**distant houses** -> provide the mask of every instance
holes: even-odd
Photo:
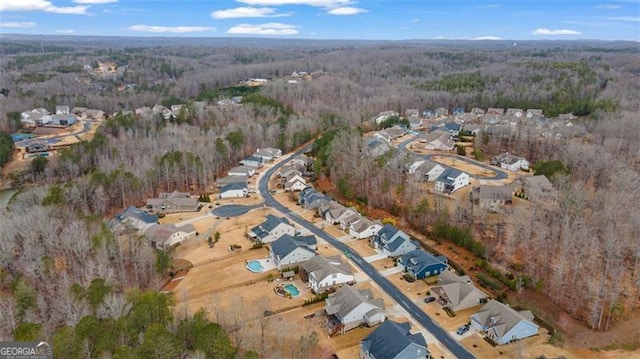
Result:
[[[384,309],[384,303],[382,298],[374,298],[370,289],[360,289],[350,286],[343,286],[334,293],[330,294],[325,301],[325,310],[327,317],[327,328],[330,336],[340,333],[342,334],[361,325],[365,325],[370,327],[381,323],[387,318]]]
[[[329,257],[321,256],[315,256],[308,260],[302,265],[300,273],[301,279],[308,284],[313,293],[321,293],[333,288],[341,286],[344,284],[351,284],[355,283],[355,277],[349,264],[343,262],[340,256],[333,256]]]
[[[409,322],[399,323],[388,319],[360,342],[360,359],[431,359],[431,354],[427,348],[427,344],[424,336],[420,333],[412,334]]]
[[[539,327],[534,322],[534,316],[529,310],[521,311],[517,311],[507,305],[494,300],[490,300],[476,313],[470,317],[471,326],[482,332],[486,332],[486,337],[496,344],[501,345],[507,344],[513,341],[523,339],[532,336],[537,335]]]

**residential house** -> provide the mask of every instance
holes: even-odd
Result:
[[[449,116],[449,112],[446,108],[442,107],[438,107],[436,110],[436,116],[439,117]]]
[[[136,229],[139,233],[143,233],[152,226],[158,223],[158,215],[152,215],[144,211],[133,206],[131,206],[126,209],[115,216],[112,225],[117,231],[121,231],[130,228]]]
[[[398,126],[394,126],[392,127],[386,128],[379,131],[374,134],[374,136],[379,138],[387,142],[390,142],[395,139],[405,135],[408,131],[406,129]]]
[[[73,114],[79,117],[84,118],[86,117],[85,112],[86,114],[87,108],[83,107],[75,107],[71,110],[71,114]]]
[[[295,229],[285,217],[277,217],[272,214],[267,214],[265,221],[254,227],[247,233],[250,238],[264,244],[272,242],[286,234],[292,236],[295,234]]]
[[[231,183],[221,187],[219,197],[221,199],[235,198],[248,197],[248,189],[246,184],[238,183]]]
[[[538,116],[543,116],[543,110],[541,109],[527,109],[526,113],[526,117],[528,118],[532,118]]]
[[[501,154],[500,154],[493,157],[491,162],[492,164],[511,171],[514,172],[520,169],[527,170],[529,169],[529,162],[523,157],[516,156],[506,152]]]
[[[537,335],[539,327],[534,322],[534,316],[529,310],[521,311],[517,311],[507,305],[494,300],[490,300],[476,313],[470,317],[472,327],[486,333],[487,338],[499,345],[507,344],[514,340],[518,340]]]
[[[482,130],[483,126],[479,125],[468,124],[464,126],[464,131],[465,131],[474,136],[479,136]]]
[[[388,152],[391,148],[389,144],[385,141],[376,136],[367,138],[365,141],[366,147],[366,154],[375,158],[383,155]]]
[[[454,109],[453,107],[452,114],[454,116],[463,115],[465,112],[465,108],[463,107],[455,107]]]
[[[248,181],[248,177],[246,176],[227,176],[219,178],[216,181],[216,186],[219,188],[223,187],[230,184],[240,184],[246,186]]]
[[[431,354],[427,348],[427,344],[424,337],[421,333],[411,334],[411,326],[409,322],[399,323],[388,320],[383,323],[360,342],[360,359],[432,359]]]
[[[449,133],[449,135],[454,137],[458,136],[462,128],[462,125],[455,122],[447,122],[440,125],[435,125],[431,127],[431,132],[437,131],[439,130],[441,131],[445,131]]]
[[[104,111],[95,109],[87,109],[85,112],[86,119],[87,118],[97,120],[101,120],[105,118],[105,114]]]
[[[398,257],[418,248],[418,247],[410,238],[407,234],[390,224],[386,224],[372,237],[371,241],[374,248],[381,250],[383,254],[389,257]]]
[[[372,221],[362,216],[359,220],[349,223],[348,230],[348,234],[358,239],[362,239],[369,238],[373,236],[381,230],[382,224],[378,221]]]
[[[306,167],[301,165],[297,163],[289,163],[287,164],[282,166],[279,172],[278,173],[278,177],[281,178],[287,178],[291,176],[292,175],[298,175],[302,176],[305,172],[306,171]]]
[[[384,111],[375,116],[372,119],[375,124],[380,124],[388,119],[392,117],[399,117],[399,113],[395,111]]]
[[[55,114],[62,115],[66,115],[70,114],[70,111],[69,106],[65,105],[60,105],[55,107]]]
[[[382,298],[374,298],[370,289],[363,289],[361,290],[351,286],[344,286],[335,292],[329,295],[325,302],[325,311],[327,315],[327,326],[330,336],[340,333],[344,333],[361,325],[365,325],[370,327],[382,323],[386,318],[383,300]]]
[[[504,113],[504,109],[502,108],[488,108],[486,112],[487,115],[503,115]]]
[[[449,266],[447,258],[443,256],[436,256],[420,249],[416,249],[401,256],[397,261],[398,265],[402,268],[403,272],[409,273],[415,279],[424,279],[424,278],[437,275],[448,269]]]
[[[258,157],[262,157],[265,162],[271,162],[278,158],[282,156],[282,150],[275,148],[259,148],[255,151],[254,156]]]
[[[480,108],[472,108],[471,113],[475,115],[478,117],[483,116],[485,114],[485,110]]]
[[[303,263],[312,258],[316,255],[317,240],[314,235],[304,236],[294,236],[287,234],[283,234],[273,242],[270,244],[270,258],[276,263],[278,270]]]
[[[284,187],[285,191],[299,192],[307,188],[307,184],[306,181],[301,175],[297,174],[291,174],[285,179],[284,183]]]
[[[317,191],[313,187],[308,187],[302,190],[298,196],[298,204],[302,206],[303,208],[308,209],[317,209],[323,204],[331,201],[330,197],[322,193]]]
[[[518,118],[522,118],[525,113],[522,109],[514,108],[508,108],[506,111],[506,115]]]
[[[155,249],[167,250],[177,245],[182,243],[187,239],[195,237],[197,234],[195,227],[189,223],[179,227],[174,224],[154,224],[144,232],[145,237],[150,241],[150,246]]]
[[[192,212],[197,211],[201,208],[201,204],[199,203],[197,198],[192,198],[189,193],[184,193],[176,191],[169,193],[161,192],[158,198],[147,199],[146,204],[147,210],[152,210],[156,212],[168,213],[187,212]]]
[[[438,278],[438,284],[431,288],[431,293],[435,296],[439,303],[455,312],[473,307],[485,302],[489,296],[474,286],[469,276],[458,276],[452,271],[443,271]]]
[[[552,201],[555,197],[557,192],[550,181],[543,175],[537,175],[535,176],[524,176],[517,179],[514,183],[514,189],[516,193],[522,193],[528,199],[533,202],[537,202]]]
[[[75,124],[76,120],[76,116],[69,114],[56,114],[50,116],[50,120],[49,125],[56,126],[69,126]]]
[[[472,203],[477,203],[481,209],[485,209],[496,212],[500,210],[504,205],[512,203],[512,188],[508,186],[497,186],[481,185],[472,189],[471,196]]]
[[[301,166],[305,168],[307,168],[312,165],[313,165],[314,161],[314,160],[303,154],[299,155],[297,155],[292,158],[289,162],[289,164]]]
[[[35,140],[31,140],[26,144],[25,149],[27,153],[34,153],[45,152],[49,151],[50,147],[48,143],[45,141]]]
[[[315,256],[306,261],[301,267],[300,275],[302,280],[308,283],[308,287],[316,294],[324,292],[329,289],[346,284],[351,285],[355,283],[355,277],[349,264],[343,262],[340,256],[336,255],[331,257],[319,256]]]
[[[261,168],[264,164],[264,161],[262,157],[251,155],[240,161],[240,164],[244,166],[248,166],[257,168]]]
[[[426,134],[422,134],[419,136],[420,140],[418,141],[425,143],[425,150],[449,151],[453,150],[455,145],[450,133],[441,129],[438,129],[433,131]]]
[[[421,180],[431,181],[435,181],[445,170],[443,166],[433,161],[429,160],[420,160],[411,164],[408,169],[408,173],[413,175],[417,178]]]
[[[230,169],[229,168],[228,175],[231,176],[240,176],[251,177],[255,174],[256,170],[256,167],[244,166],[237,166]]]
[[[318,215],[323,218],[328,222],[332,224],[338,224],[344,218],[353,214],[355,214],[358,212],[352,208],[348,208],[335,201],[325,203],[318,208]]]
[[[405,118],[409,120],[414,119],[419,119],[420,117],[420,111],[417,109],[406,109],[405,112]]]
[[[469,185],[470,181],[470,176],[466,173],[453,168],[448,168],[435,180],[435,191],[442,193],[452,193],[459,189]]]
[[[437,114],[435,110],[431,109],[424,109],[422,112],[421,116],[424,118],[432,118],[437,117]]]

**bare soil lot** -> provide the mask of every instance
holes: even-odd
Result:
[[[359,254],[364,257],[375,255],[378,253],[376,251],[370,245],[368,240],[353,240],[355,241],[350,241],[346,244],[352,249]]]

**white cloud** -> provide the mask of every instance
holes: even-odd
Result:
[[[278,14],[276,9],[267,7],[258,8],[252,7],[238,7],[238,8],[222,10],[217,10],[210,13],[211,17],[215,19],[243,18],[275,17],[288,16],[290,14]]]
[[[240,24],[232,27],[227,30],[226,34],[260,35],[294,35],[298,34],[298,28],[294,25],[285,24],[279,23],[268,23],[264,24]]]
[[[607,20],[621,21],[632,22],[640,22],[640,17],[638,16],[624,16],[622,17],[615,17],[607,18]]]
[[[420,22],[420,19],[419,18],[416,18],[412,19],[413,24],[414,23],[416,23]]]
[[[0,11],[42,11],[51,13],[66,14],[86,14],[87,6],[76,6],[60,7],[53,5],[50,1],[42,0],[2,0],[0,3]]]
[[[473,40],[502,40],[502,38],[501,37],[493,36],[483,36],[479,37],[473,38]]]
[[[582,34],[579,32],[574,30],[564,29],[555,29],[538,28],[532,32],[532,34],[537,35],[577,35]]]
[[[129,30],[136,31],[144,32],[161,33],[183,33],[200,32],[215,31],[215,28],[210,27],[198,26],[177,26],[173,27],[161,26],[139,25],[133,25],[128,28]]]
[[[82,4],[107,4],[118,3],[118,0],[72,0],[73,3]]]
[[[332,8],[344,6],[354,3],[350,0],[236,0],[239,2],[244,3],[249,5],[266,6],[293,5],[306,5],[315,7]]]
[[[348,15],[353,15],[365,12],[367,12],[367,10],[361,8],[353,7],[339,7],[337,8],[329,9],[328,14],[335,15],[339,15],[343,16]]]
[[[36,24],[33,22],[0,22],[0,27],[5,28],[30,28],[35,26]]]
[[[60,34],[71,34],[75,33],[75,30],[71,29],[67,29],[63,30],[56,30],[55,33]]]
[[[598,5],[593,8],[598,9],[608,9],[606,10],[618,9],[622,7],[620,5],[608,4],[604,4],[602,5]]]

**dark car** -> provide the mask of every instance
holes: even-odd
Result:
[[[431,296],[427,296],[426,298],[425,296],[424,302],[426,303],[430,303],[435,301],[436,300],[435,297]]]
[[[466,333],[470,328],[470,324],[466,324],[458,328],[456,332],[458,335],[462,335]]]

